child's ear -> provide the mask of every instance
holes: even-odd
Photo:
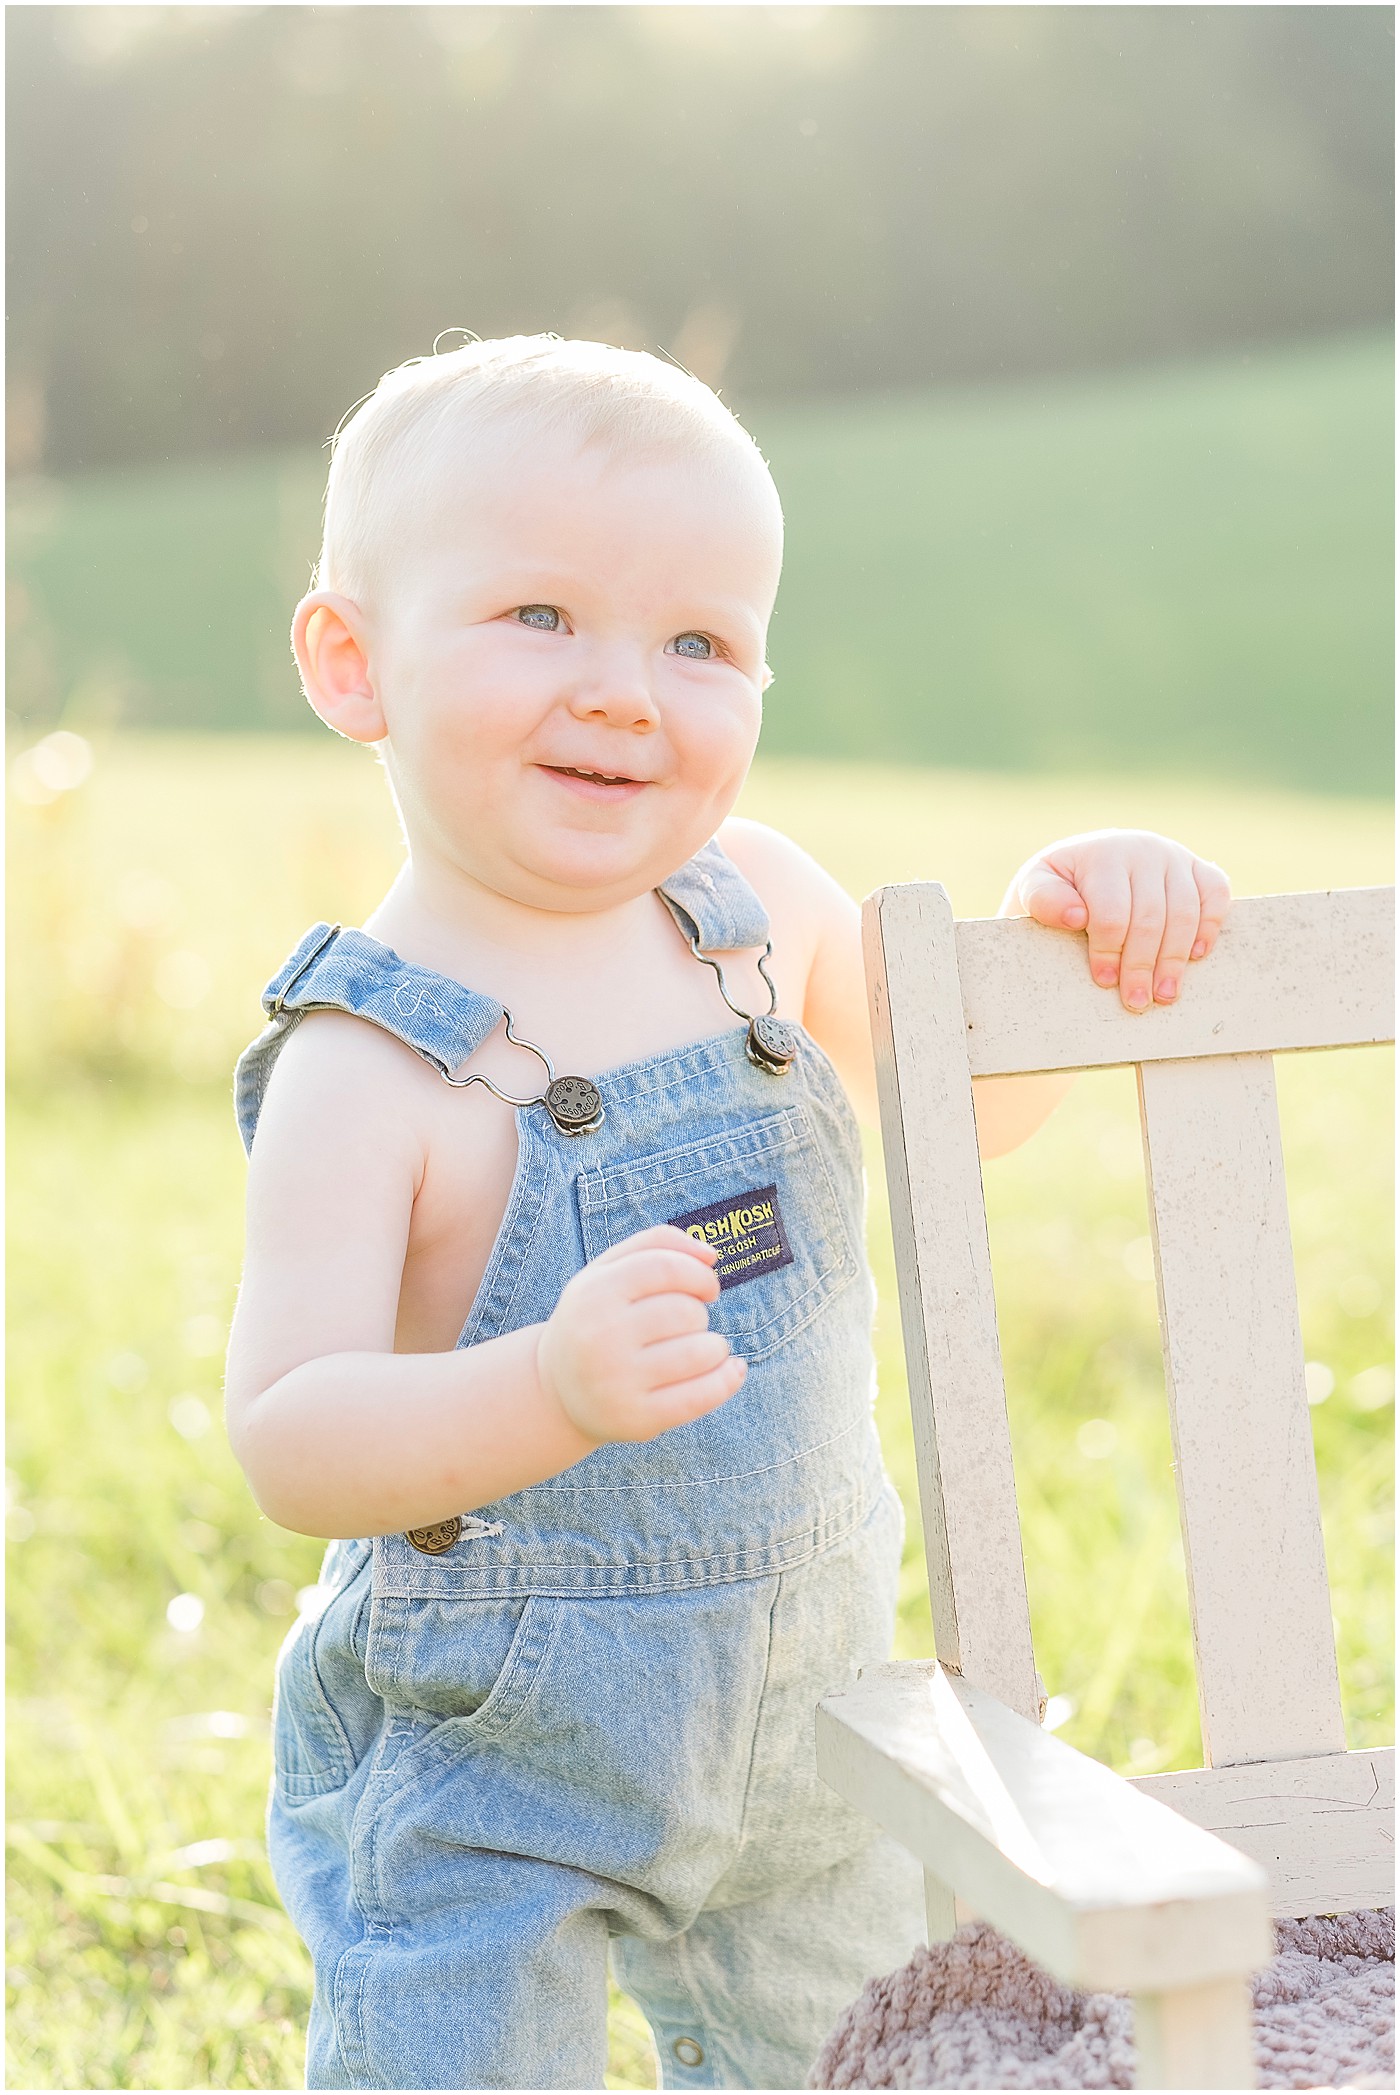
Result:
[[[301,600],[293,618],[291,639],[305,695],[318,716],[336,732],[361,743],[376,743],[388,736],[387,722],[371,682],[363,614],[351,600],[331,592],[315,591]]]
[[[766,691],[774,680],[774,672],[765,661],[762,671],[760,685],[761,691]]]

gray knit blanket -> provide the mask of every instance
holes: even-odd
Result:
[[[1132,2004],[1119,1994],[1075,1992],[1059,1984],[984,1923],[961,1927],[954,1939],[917,1951],[907,1966],[871,1982],[841,2018],[819,2055],[808,2085],[816,2089],[1109,2089],[1134,2085]],[[1394,2076],[1394,1911],[1388,1910],[1276,1922],[1276,1955],[1253,1981],[1256,2068],[1260,2088],[1388,2087]]]

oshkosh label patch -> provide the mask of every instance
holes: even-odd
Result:
[[[774,1184],[729,1196],[702,1208],[671,1218],[672,1225],[715,1248],[719,1255],[716,1273],[722,1290],[762,1277],[766,1272],[792,1262],[793,1255],[785,1232]]]

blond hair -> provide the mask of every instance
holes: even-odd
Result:
[[[441,453],[449,431],[510,427],[557,437],[574,448],[598,441],[623,460],[662,453],[715,458],[740,455],[773,487],[767,466],[753,439],[713,391],[683,369],[650,354],[545,334],[469,341],[459,348],[410,360],[385,374],[333,436],[325,500],[322,544],[313,585],[365,601],[385,572],[385,553],[412,497]]]

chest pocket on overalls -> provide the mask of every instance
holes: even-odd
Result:
[[[674,1223],[714,1246],[719,1255],[720,1297],[710,1310],[710,1324],[750,1361],[760,1361],[812,1320],[859,1272],[857,1253],[830,1174],[804,1112],[796,1105],[728,1132],[581,1174],[577,1186],[583,1242],[589,1260],[635,1233],[662,1223]]]

